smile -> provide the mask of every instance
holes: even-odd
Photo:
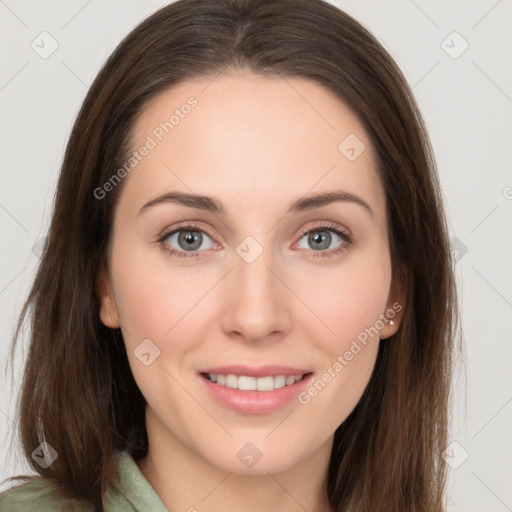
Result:
[[[224,407],[239,413],[253,415],[262,415],[271,413],[291,404],[297,403],[296,398],[311,382],[313,378],[313,372],[304,368],[275,365],[250,366],[244,365],[229,365],[202,369],[196,372],[202,387],[215,402]]]
[[[302,380],[306,374],[286,375],[255,377],[243,375],[238,376],[233,374],[227,374],[205,373],[204,376],[213,383],[233,389],[237,389],[243,391],[261,391],[266,392],[292,385]]]

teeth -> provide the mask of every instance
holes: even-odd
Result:
[[[277,389],[284,387],[286,384],[286,377],[283,375],[279,376],[276,376],[274,379],[274,388]]]
[[[237,376],[232,374],[224,375],[212,373],[205,376],[212,382],[234,389],[237,389],[247,391],[270,391],[294,384],[296,382],[301,381],[304,375],[300,374],[287,376],[283,375],[262,377],[258,378],[247,376]]]
[[[235,389],[238,387],[238,380],[237,376],[230,374],[231,375],[227,375],[225,381],[225,386],[228,387]]]
[[[236,380],[238,380],[237,385],[238,389],[243,390],[256,390],[256,378],[247,376],[241,376]]]
[[[259,378],[256,379],[256,389],[259,391],[270,391],[274,389],[275,389],[274,382],[274,377],[270,376],[269,377],[265,377]]]

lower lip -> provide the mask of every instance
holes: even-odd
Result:
[[[199,379],[203,382],[210,394],[221,404],[237,412],[254,415],[270,413],[275,411],[283,407],[295,398],[299,393],[305,389],[313,376],[314,374],[310,373],[294,384],[270,391],[244,391],[213,383],[202,374],[198,374]]]

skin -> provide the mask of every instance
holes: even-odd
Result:
[[[328,511],[322,484],[328,465],[335,430],[354,409],[368,383],[375,364],[380,339],[389,337],[400,327],[400,312],[346,366],[305,406],[294,399],[278,411],[260,415],[241,414],[219,404],[206,393],[195,371],[208,366],[243,363],[251,365],[278,364],[311,369],[318,379],[350,347],[353,340],[402,297],[393,292],[385,197],[376,169],[374,153],[368,136],[357,117],[334,95],[313,81],[297,78],[270,78],[239,71],[218,77],[184,82],[160,95],[145,108],[134,126],[133,149],[141,147],[150,133],[192,95],[199,103],[127,176],[115,214],[107,268],[99,273],[100,317],[105,326],[122,328],[131,370],[147,402],[146,421],[149,439],[149,454],[137,464],[169,510],[248,511]],[[157,240],[161,234],[192,220],[202,228],[203,245],[195,251],[200,258],[170,256]],[[314,257],[319,248],[301,230],[315,230],[320,220],[349,232],[355,241],[331,258]],[[138,214],[145,202],[172,190],[214,196],[225,204],[225,216],[172,203],[156,205]],[[339,189],[359,196],[373,209],[373,214],[354,202],[337,202],[304,212],[286,215],[287,204],[306,195]],[[352,163],[337,148],[348,134],[356,134],[367,149]],[[246,236],[252,236],[264,251],[253,263],[247,263],[235,250]],[[160,356],[147,367],[133,353],[142,340],[149,339],[160,349]],[[251,469],[244,466],[236,454],[247,442],[253,443],[263,456]],[[344,240],[329,230],[332,238],[324,253],[343,247]],[[176,250],[187,254],[177,234],[166,240]]]

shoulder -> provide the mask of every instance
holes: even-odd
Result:
[[[7,490],[0,493],[0,512],[18,512],[32,510],[39,512],[68,512],[93,512],[93,506],[73,500],[70,500],[64,497],[53,482],[43,478],[33,478],[27,482]]]

